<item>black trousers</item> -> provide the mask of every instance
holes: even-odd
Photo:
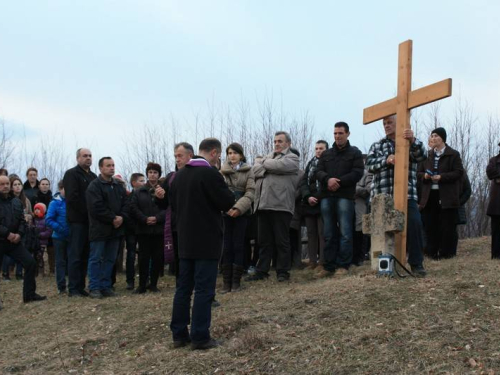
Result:
[[[268,274],[273,256],[275,251],[277,256],[276,269],[277,274],[288,274],[291,268],[291,256],[289,231],[292,214],[288,212],[280,211],[260,210],[258,213],[258,228],[259,246],[260,250],[259,255],[259,259],[255,270],[260,273]]]
[[[26,250],[21,242],[17,244],[8,243],[2,242],[0,245],[0,258],[5,254],[7,255],[16,261],[20,262],[25,270],[23,285],[23,300],[26,301],[31,299],[34,295],[36,291],[36,283],[35,279],[36,267],[36,262],[31,254]]]
[[[139,248],[139,254],[138,258],[139,262],[139,286],[145,288],[149,276],[151,286],[157,286],[157,284],[160,272],[163,266],[163,248],[164,244],[162,235],[142,235],[140,234],[137,236]]]
[[[491,217],[491,233],[492,237],[491,250],[491,254],[492,258],[500,259],[500,216],[496,215],[492,216]]]
[[[423,211],[425,218],[425,229],[427,237],[427,247],[426,251],[427,255],[435,259],[446,258],[451,258],[456,256],[457,246],[457,240],[458,236],[457,229],[458,209],[442,209],[440,202],[439,190],[431,190],[428,201]]]

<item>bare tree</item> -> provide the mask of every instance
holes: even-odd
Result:
[[[10,163],[14,156],[15,146],[12,140],[12,133],[7,130],[4,120],[0,118],[0,168],[4,168],[8,167]]]

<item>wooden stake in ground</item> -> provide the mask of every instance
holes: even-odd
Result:
[[[398,72],[398,82],[397,97],[364,109],[363,121],[365,125],[385,118],[392,115],[396,114],[396,142],[395,169],[393,195],[395,209],[403,212],[405,216],[405,226],[403,231],[396,234],[396,257],[402,264],[406,264],[406,238],[409,158],[410,141],[403,138],[404,129],[410,129],[410,110],[417,107],[451,96],[452,92],[452,79],[447,79],[411,92],[412,56],[412,40],[407,40],[399,45]]]

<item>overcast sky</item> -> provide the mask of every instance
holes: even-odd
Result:
[[[317,134],[331,134],[333,123],[342,119],[351,125],[351,142],[365,149],[379,136],[381,125],[362,126],[362,108],[393,97],[396,91],[398,43],[413,39],[413,87],[417,88],[449,77],[453,78],[454,97],[459,94],[471,102],[478,116],[498,115],[500,99],[500,21],[500,2],[483,0],[425,1],[412,2],[392,1],[310,1],[234,0],[180,1],[126,0],[44,1],[0,0],[0,116],[14,132],[24,126],[30,139],[60,131],[80,146],[90,144],[102,154],[112,154],[117,146],[113,140],[120,139],[121,134],[146,122],[160,123],[172,115],[188,123],[193,113],[204,110],[209,100],[234,105],[242,95],[251,102],[271,92],[283,102],[285,112],[294,114],[307,109],[314,119]],[[449,114],[456,103],[453,98],[442,101],[442,111]]]

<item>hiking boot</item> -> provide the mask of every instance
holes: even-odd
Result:
[[[411,270],[415,277],[419,278],[423,278],[426,277],[427,273],[423,266],[413,266],[412,264],[411,269]]]
[[[223,287],[220,293],[223,294],[230,292],[231,292],[232,286],[233,269],[233,265],[231,264],[223,264],[221,268],[222,268],[223,283]]]
[[[101,290],[101,293],[103,297],[115,297],[118,295],[111,289],[103,289],[105,290]]]
[[[211,304],[211,308],[221,307],[220,306],[222,305],[214,298],[216,297],[214,297]]]
[[[241,284],[241,278],[244,272],[244,267],[234,264],[232,266],[232,292],[240,290]]]
[[[46,296],[42,296],[37,294],[38,293],[34,293],[31,297],[27,298],[24,299],[24,302],[27,303],[41,301],[46,300],[47,298]]]
[[[252,275],[250,275],[244,280],[247,281],[256,281],[268,279],[269,275],[261,272],[256,271],[256,273]]]
[[[186,346],[191,343],[191,341],[188,337],[188,339],[182,340],[174,340],[173,343],[173,347],[177,349],[177,348],[181,348]]]
[[[290,277],[289,273],[281,273],[277,275],[277,281],[280,282],[289,281]]]
[[[316,272],[314,277],[318,279],[325,278],[333,277],[335,273],[335,271],[329,271],[325,269],[320,270],[322,271]]]
[[[100,290],[91,290],[89,294],[89,297],[95,299],[102,299],[103,297],[103,296]]]
[[[88,292],[83,289],[81,290],[80,291],[81,296],[85,297],[89,297],[90,295]]]
[[[213,339],[211,339],[206,342],[202,343],[191,343],[191,349],[194,350],[206,350],[218,347],[220,344],[219,342]]]

